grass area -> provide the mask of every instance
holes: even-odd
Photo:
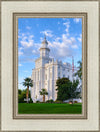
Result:
[[[48,103],[28,103],[30,104],[23,103],[19,103],[18,106],[18,113],[21,114],[81,114],[82,112],[82,105],[81,103],[73,104],[74,105],[70,104],[64,104],[66,103],[62,104],[56,104],[50,103],[52,104]]]

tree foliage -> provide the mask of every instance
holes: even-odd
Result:
[[[73,98],[77,98],[78,97],[80,92],[78,91],[77,90],[77,89],[79,82],[78,80],[73,80],[73,82],[72,82],[67,78],[59,78],[56,83],[57,89],[56,88],[57,92],[57,100],[61,100],[62,101],[70,99],[74,100],[73,99]]]
[[[22,91],[21,89],[18,89],[18,95],[21,95]]]
[[[31,78],[28,77],[24,79],[23,86],[28,87],[32,87],[33,85],[33,80],[32,82]]]
[[[46,89],[42,89],[40,92],[40,95],[48,95],[48,93]]]
[[[80,91],[80,98],[82,98],[82,92],[81,94],[82,88],[82,61],[78,61],[79,66],[77,67],[79,68],[77,72],[76,71],[75,76],[79,76],[78,77],[80,83],[79,85]]]
[[[73,80],[72,85],[70,89],[70,98],[68,99],[72,99],[73,102],[73,98],[79,98],[80,96],[80,92],[78,88],[79,82],[78,78],[77,80]]]
[[[63,101],[69,98],[68,91],[70,89],[71,85],[71,83],[69,79],[67,78],[58,78],[57,83],[56,81],[57,90],[56,88],[57,92],[57,100],[59,100]]]
[[[26,98],[26,89],[24,90],[18,89],[18,103],[25,103],[27,102],[23,100]],[[29,95],[30,101],[28,102],[32,103],[34,101],[32,101],[30,92],[29,90]]]
[[[46,89],[42,89],[40,92],[40,95],[43,95],[43,102],[45,102],[45,95],[48,95],[48,93]]]
[[[81,79],[79,80],[82,80],[82,62],[80,61],[78,61],[79,67],[78,71],[75,73],[75,76],[77,76]]]
[[[27,103],[30,101],[28,101],[29,91],[29,87],[32,87],[33,85],[33,80],[32,82],[31,78],[28,77],[24,79],[23,86],[27,87],[26,95]]]

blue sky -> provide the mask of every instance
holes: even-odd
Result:
[[[18,78],[19,88],[21,89],[25,88],[22,85],[23,79],[26,77],[30,77],[32,73],[32,70],[35,66],[35,59],[39,57],[39,48],[41,47],[41,43],[44,37],[44,33],[46,36],[47,40],[49,44],[48,45],[50,49],[50,57],[53,58],[53,57],[56,59],[64,61],[62,62],[67,62],[72,63],[72,55],[74,58],[74,65],[78,66],[77,65],[77,61],[81,60],[82,58],[82,19],[80,18],[18,18],[18,60]]]

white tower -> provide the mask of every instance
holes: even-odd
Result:
[[[36,100],[36,96],[37,98],[37,99],[42,101],[42,95],[41,97],[39,91],[41,91],[41,89],[45,88],[45,77],[46,75],[45,64],[50,63],[48,62],[52,59],[49,58],[49,54],[50,50],[48,46],[48,43],[46,39],[46,36],[45,36],[43,41],[42,42],[41,48],[39,49],[40,51],[40,57],[35,60],[35,69],[33,69],[32,76],[32,80],[34,81],[34,85],[32,89],[31,88],[32,92],[32,96],[34,103]]]
[[[40,49],[40,57],[41,57],[44,58],[42,57],[49,58],[49,54],[50,50],[48,47],[48,43],[46,39],[46,36],[45,36],[43,41],[42,44],[41,48]]]

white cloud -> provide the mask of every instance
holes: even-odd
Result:
[[[35,24],[37,25],[38,28],[39,26],[39,24]]]
[[[55,40],[56,41],[62,40],[61,39],[60,37],[56,37]]]
[[[81,40],[81,36],[80,36],[76,38],[74,36],[69,35],[70,25],[70,23],[68,20],[64,21],[63,25],[65,26],[65,32],[60,36],[54,37],[54,35],[53,35],[51,30],[46,30],[39,32],[43,34],[44,34],[49,37],[52,37],[53,38],[52,41],[48,41],[49,45],[48,45],[50,49],[50,56],[60,60],[60,59],[62,60],[67,58],[65,57],[69,57],[73,55],[73,56],[78,54],[77,53],[78,46],[76,42],[76,39],[79,40],[79,37]],[[29,33],[23,33],[19,34],[20,36],[20,37],[19,41],[22,47],[20,47],[19,54],[20,55],[22,56],[20,57],[19,58],[19,63],[23,63],[30,62],[34,63],[35,59],[39,57],[39,49],[41,45],[40,43],[35,43],[34,40],[34,35]],[[43,40],[43,38],[40,38],[40,40]]]
[[[25,48],[21,47],[20,46],[19,50],[23,50]]]
[[[24,54],[22,50],[23,50],[23,47],[20,47],[18,50],[18,55],[20,56]]]
[[[26,29],[30,30],[32,28],[30,26],[26,26]]]
[[[73,50],[74,49],[78,49],[78,45],[72,45]]]
[[[67,34],[62,34],[62,36],[61,37],[57,37],[53,42],[50,42],[48,41],[50,49],[51,49],[50,54],[50,56],[54,57],[56,59],[62,59],[60,60],[67,58],[65,57],[69,57],[75,54],[76,54],[75,51],[78,47],[78,45],[76,43],[76,38],[74,37],[68,37]]]
[[[69,32],[70,22],[68,21],[62,24],[66,26],[65,32],[66,30],[67,34]]]
[[[81,18],[75,18],[73,19],[75,23],[77,23],[81,22]]]
[[[42,42],[44,38],[42,37],[40,37],[40,41]]]
[[[70,26],[70,22],[69,21],[62,24],[65,25],[68,29]]]
[[[33,40],[34,36],[30,34],[26,33],[28,34],[23,34],[22,32],[20,43],[23,47],[32,47],[34,42]]]
[[[63,43],[67,45],[70,44],[71,44],[71,39],[68,39],[67,35],[66,34],[62,34],[62,39]]]
[[[25,88],[22,83],[23,81],[24,83],[24,77],[20,77],[19,75],[18,80],[18,89],[25,89]]]
[[[24,52],[20,51],[18,53],[19,56],[23,55],[23,53]]]
[[[21,38],[20,34],[19,36],[18,34],[18,38]]]
[[[34,58],[26,56],[23,58],[19,58],[19,63],[25,63],[30,62],[34,62],[36,58],[32,57]]]
[[[52,37],[53,35],[51,30],[46,30],[39,32],[49,37]]]
[[[32,50],[32,53],[35,55],[39,55],[39,47],[38,49]]]
[[[20,64],[19,62],[19,66],[22,66],[21,62]]]
[[[18,52],[19,56],[19,63],[26,63],[30,62],[34,63],[34,57],[36,60],[36,57],[39,57],[39,51],[37,51],[38,49],[41,45],[38,43],[34,43],[34,35],[29,33],[19,33],[20,37],[18,42],[19,44]],[[36,52],[33,52],[33,48],[34,50]]]
[[[20,42],[22,46],[26,47],[30,47],[33,46],[33,40],[29,40],[28,42],[24,40],[23,40]]]
[[[65,26],[65,33],[62,34],[61,37],[56,37],[53,42],[50,42],[48,41],[50,49],[51,49],[50,54],[50,56],[54,57],[56,59],[62,59],[60,60],[67,58],[65,57],[69,57],[75,54],[77,54],[76,51],[77,48],[78,50],[78,45],[76,43],[76,38],[73,36],[69,35],[70,26],[70,22],[66,19],[65,20],[67,21],[62,24]]]
[[[23,72],[27,73],[29,71],[26,70]]]
[[[77,38],[79,42],[82,42],[82,34],[80,34],[78,38]]]

